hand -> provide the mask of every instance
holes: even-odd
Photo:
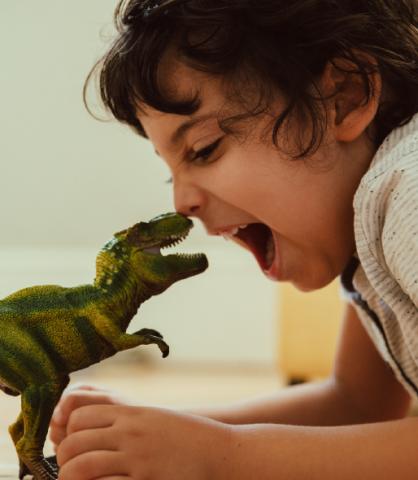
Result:
[[[87,405],[72,411],[67,426],[67,436],[58,444],[57,459],[60,466],[59,480],[98,480],[102,479],[111,480],[215,480],[231,479],[228,471],[232,426],[201,417],[176,412],[160,408],[107,405]]]
[[[61,398],[54,411],[50,424],[50,431],[49,435],[50,439],[53,444],[54,451],[56,452],[58,446],[64,439],[67,435],[67,424],[72,411],[82,406],[91,405],[129,405],[128,401],[123,399],[112,392],[107,390],[88,385],[75,384],[65,390]]]

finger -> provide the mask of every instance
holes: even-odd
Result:
[[[83,406],[71,412],[67,425],[67,435],[81,430],[103,428],[109,427],[113,425],[116,419],[121,412],[122,407],[113,405],[89,405],[87,406]]]
[[[116,477],[129,478],[126,457],[122,452],[106,451],[93,451],[85,453],[74,458],[63,465],[60,469],[58,479],[61,480],[93,480],[110,477]]]
[[[97,480],[123,480],[132,479],[132,477],[130,476],[113,476],[109,477],[107,476],[105,477],[101,477],[98,479],[94,479]]]
[[[102,391],[89,390],[79,390],[69,391],[64,394],[54,411],[51,421],[52,424],[60,426],[65,426],[72,411],[82,406],[97,404],[109,404],[114,403],[110,395]]]
[[[107,476],[105,477],[100,477],[100,479],[95,479],[98,480],[121,480],[132,479],[132,477],[128,476],[113,476],[109,477]]]
[[[65,438],[57,449],[57,461],[59,465],[63,465],[73,458],[88,452],[97,451],[118,451],[118,445],[113,430],[107,429],[90,429],[73,433]]]
[[[66,427],[62,427],[51,423],[50,428],[49,434],[49,438],[53,445],[54,450],[56,450],[56,448],[63,440],[66,436]]]
[[[67,392],[72,391],[78,390],[91,391],[105,391],[101,389],[92,385],[86,384],[84,384],[80,382],[77,382],[68,386],[66,390]]]

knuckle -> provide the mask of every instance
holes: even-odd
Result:
[[[80,467],[79,466],[78,462],[69,462],[59,467],[61,468],[60,469],[59,474],[59,480],[72,480],[75,478],[78,480],[83,480],[83,473]]]
[[[55,427],[51,427],[50,431],[49,436],[50,439],[53,444],[58,445],[65,437],[65,430],[61,428]]]
[[[89,477],[95,478],[95,474],[97,471],[98,465],[96,460],[95,459],[94,455],[90,454],[91,455],[84,455],[80,457],[79,467],[82,472],[89,478],[91,478]]]
[[[99,465],[95,454],[91,452],[86,454],[82,454],[70,460],[66,463],[60,467],[59,480],[75,480],[73,479],[81,480],[85,480],[89,479],[98,478],[100,472],[99,471],[100,466]]]
[[[94,391],[98,390],[97,388],[91,385],[80,382],[76,382],[67,389],[69,392],[74,391],[80,390],[87,391]]]
[[[83,405],[88,402],[86,395],[86,393],[79,391],[70,391],[65,393],[61,400],[60,406],[64,412],[68,414],[77,408]]]
[[[69,416],[66,429],[67,433],[71,433],[77,431],[80,427],[82,424],[84,416],[84,412],[83,409],[74,409],[76,410],[72,410]]]
[[[76,404],[77,400],[77,396],[75,392],[66,392],[61,399],[60,403],[60,407],[61,407],[63,411],[68,411],[73,409]]]
[[[68,443],[67,441],[63,441],[58,447],[56,451],[56,455],[58,466],[62,467],[65,463],[69,457],[69,448]],[[60,469],[60,475],[61,473],[61,468]],[[60,478],[61,480],[61,475]]]

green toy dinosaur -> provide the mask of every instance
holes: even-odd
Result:
[[[29,472],[37,480],[52,480],[58,478],[57,466],[43,457],[43,448],[50,420],[54,409],[69,381],[70,373],[98,362],[120,351],[146,344],[157,344],[164,357],[169,354],[169,348],[158,331],[145,328],[131,334],[126,333],[126,329],[142,302],[154,295],[161,293],[176,281],[198,274],[207,269],[208,263],[205,254],[186,255],[182,254],[162,255],[159,249],[177,244],[186,237],[193,225],[191,220],[178,214],[170,213],[154,218],[149,223],[142,222],[115,234],[99,253],[96,262],[96,277],[93,284],[69,288],[53,285],[37,286],[21,290],[0,301],[0,389],[11,395],[21,395],[21,412],[17,420],[9,429],[19,458],[21,479]]]

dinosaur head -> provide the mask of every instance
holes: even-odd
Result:
[[[161,250],[175,245],[184,240],[193,226],[193,222],[188,218],[176,213],[167,213],[154,218],[148,222],[140,222],[127,229],[115,234],[114,238],[120,250],[126,252],[131,267],[142,283],[147,285],[154,294],[162,292],[174,282],[203,272],[209,266],[205,254],[173,254],[163,255]]]

